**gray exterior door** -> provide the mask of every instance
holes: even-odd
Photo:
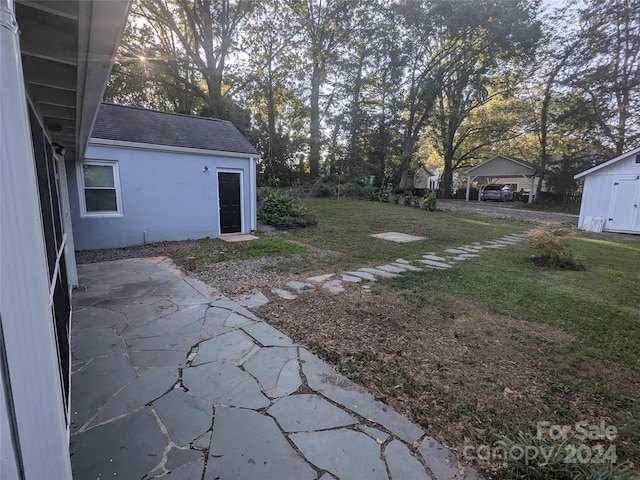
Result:
[[[218,172],[219,204],[220,225],[221,233],[236,233],[242,231],[241,221],[242,217],[241,212],[241,198],[240,173]]]

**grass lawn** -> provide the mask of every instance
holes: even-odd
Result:
[[[339,296],[316,292],[289,302],[274,300],[258,313],[380,397],[424,427],[429,434],[462,451],[473,452],[481,445],[490,445],[504,436],[513,438],[519,430],[531,438],[536,434],[536,422],[547,421],[554,425],[574,425],[581,420],[595,425],[602,420],[618,429],[613,444],[619,459],[637,469],[640,459],[640,236],[576,232],[570,241],[575,254],[583,260],[585,271],[562,271],[537,267],[528,260],[532,253],[525,244],[483,252],[481,256],[441,271],[426,270],[373,284],[369,294],[355,285]],[[304,243],[336,253],[281,264],[277,269],[298,277],[375,265],[401,258],[413,261],[428,252],[444,253],[444,249],[530,230],[533,225],[449,212],[427,212],[393,204],[311,199],[306,206],[317,215],[319,226],[285,233],[281,239]],[[388,230],[426,237],[423,241],[401,245],[368,237]],[[588,441],[590,455],[598,442]],[[509,479],[509,474],[493,472]]]

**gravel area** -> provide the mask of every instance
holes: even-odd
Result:
[[[577,226],[578,222],[578,215],[563,213],[538,211],[528,209],[518,202],[511,202],[503,203],[471,201],[467,202],[463,200],[438,199],[438,208],[447,211],[461,211],[472,212],[484,216],[495,218],[500,218],[539,224],[559,224],[567,226]]]
[[[265,257],[263,258],[220,262],[199,266],[196,271],[189,274],[228,295],[235,295],[248,292],[255,289],[263,289],[268,286],[282,285],[284,277],[268,267],[283,261],[283,257]],[[288,259],[300,258],[300,255],[293,255]]]

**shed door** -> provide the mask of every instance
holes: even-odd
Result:
[[[622,177],[615,180],[612,189],[612,195],[607,226],[607,230],[620,231],[629,231],[638,230],[638,218],[640,187],[640,178],[636,176]]]
[[[234,233],[242,231],[241,224],[241,190],[240,173],[218,172],[219,201],[220,223],[221,233]]]

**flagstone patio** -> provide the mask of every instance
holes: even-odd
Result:
[[[80,287],[73,296],[71,448],[74,477],[80,479],[109,478],[144,479],[160,478],[221,480],[234,479],[345,479],[434,479],[479,478],[471,468],[463,468],[451,452],[416,426],[300,346],[244,308],[204,284],[182,274],[170,261],[161,257],[79,265]]]

